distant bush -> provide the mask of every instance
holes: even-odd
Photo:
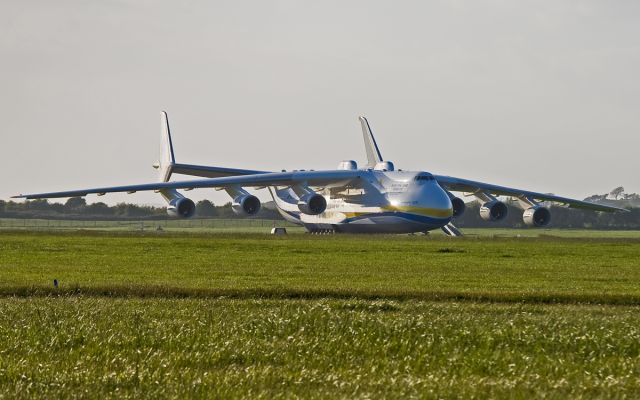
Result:
[[[166,207],[143,206],[127,203],[119,203],[113,206],[100,202],[89,204],[82,198],[69,198],[65,204],[55,203],[49,203],[46,199],[25,201],[20,203],[12,201],[6,201],[0,200],[0,217],[8,218],[71,219],[94,220],[127,219],[167,219]],[[196,204],[196,218],[241,218],[232,211],[230,202],[218,207],[209,200],[202,200]],[[278,212],[263,207],[257,215],[262,218],[273,219],[282,219]]]

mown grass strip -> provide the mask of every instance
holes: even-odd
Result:
[[[399,299],[546,304],[611,304],[640,305],[640,242],[636,239],[539,239],[533,238],[448,240],[401,236],[351,236],[313,237],[302,235],[279,238],[262,235],[201,235],[173,236],[117,234],[26,234],[0,235],[0,296],[9,297],[49,296],[57,294],[110,297],[209,298],[224,296],[238,298],[316,299],[320,298]],[[59,289],[53,287],[54,279],[59,282]]]
[[[45,297],[86,297],[125,298],[155,298],[178,299],[182,298],[203,299],[227,298],[243,300],[262,299],[291,300],[315,300],[320,299],[373,301],[380,300],[409,301],[463,302],[521,304],[567,304],[640,306],[640,296],[624,294],[574,293],[547,293],[497,292],[427,291],[386,291],[382,290],[370,291],[362,290],[356,291],[319,289],[321,290],[306,289],[302,290],[287,288],[254,288],[240,289],[218,288],[192,288],[146,285],[121,285],[108,287],[104,286],[57,288],[40,286],[0,287],[0,297],[40,298]]]

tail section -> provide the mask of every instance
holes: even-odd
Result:
[[[212,178],[230,176],[266,173],[269,171],[262,171],[238,169],[221,167],[186,164],[178,164],[175,159],[167,113],[162,110],[161,117],[160,159],[153,165],[158,171],[158,180],[161,182],[168,182],[172,175],[175,174]]]
[[[367,120],[364,116],[360,116],[359,118],[362,128],[363,136],[368,163],[367,166],[373,168],[379,163],[383,161],[382,157],[372,132],[369,124]]]
[[[160,154],[160,158],[158,162],[154,164],[154,168],[158,169],[159,177],[159,181],[164,182],[168,182],[171,176],[175,164],[175,160],[171,136],[167,113],[163,110],[161,113],[161,127]]]

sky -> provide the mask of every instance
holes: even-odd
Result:
[[[403,1],[244,1],[58,0],[0,2],[0,139],[0,200],[16,194],[153,182],[157,173],[151,166],[158,158],[161,109],[169,113],[177,162],[263,170],[334,169],[341,160],[356,159],[361,165],[365,158],[358,115],[368,117],[383,156],[404,170],[419,170],[578,198],[624,186],[627,192],[640,192],[640,1],[551,0],[547,1]],[[88,202],[163,204],[158,193],[88,197]],[[188,194],[195,200],[208,198],[219,204],[229,200],[223,192],[196,189]]]

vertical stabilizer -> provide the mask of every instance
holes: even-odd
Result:
[[[173,167],[175,163],[175,160],[172,142],[167,113],[164,111],[161,112],[161,127],[160,150],[160,160],[153,166],[158,169],[159,175],[159,181],[168,182],[171,176]]]
[[[364,142],[367,158],[367,166],[373,168],[379,163],[383,161],[382,157],[372,132],[369,124],[367,120],[364,116],[360,116],[359,118],[362,128]]]

